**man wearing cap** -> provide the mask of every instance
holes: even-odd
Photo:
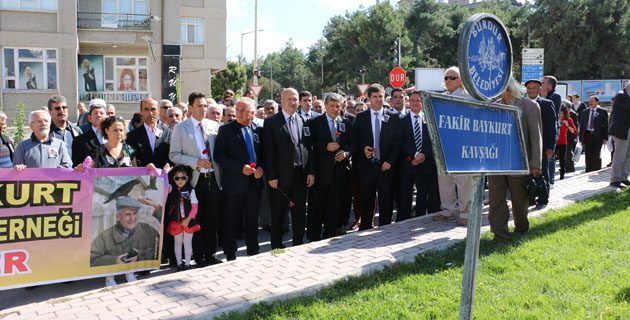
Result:
[[[25,140],[16,146],[13,164],[16,170],[21,171],[25,168],[71,168],[72,164],[70,156],[69,156],[64,142],[49,135],[51,118],[49,113],[43,110],[37,110],[30,113],[28,117],[28,122],[33,133],[30,138]]]
[[[154,260],[158,259],[159,233],[152,227],[148,224],[142,222],[138,222],[138,214],[142,204],[138,200],[128,197],[118,197],[116,201],[115,225],[104,230],[92,241],[90,253],[90,265],[91,267],[121,264],[139,261]],[[127,275],[127,281],[131,281],[136,280],[132,272]],[[107,281],[108,285],[112,284],[113,277]]]
[[[531,79],[525,82],[527,96],[529,99],[537,103],[540,109],[541,119],[543,149],[542,162],[542,174],[548,189],[551,177],[554,173],[555,161],[553,157],[556,143],[558,136],[557,124],[558,124],[553,102],[550,100],[542,98],[539,94],[542,83],[539,79]],[[536,207],[537,210],[544,208],[548,203],[548,192],[545,197],[546,198],[538,197]]]
[[[100,130],[100,122],[106,118],[106,104],[104,100],[100,99],[95,99],[90,102],[89,115],[88,117],[90,126],[87,129],[83,130],[83,133],[74,139],[72,145],[72,162],[77,165],[83,162],[86,157],[92,154],[93,150],[107,141],[101,135]]]
[[[68,121],[68,107],[66,98],[60,95],[56,95],[49,98],[47,105],[52,118],[52,122],[50,126],[50,135],[65,142],[69,156],[72,157],[72,144],[74,139],[82,133],[81,129]]]

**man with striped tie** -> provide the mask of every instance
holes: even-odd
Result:
[[[410,110],[401,121],[402,133],[402,149],[400,162],[400,188],[399,203],[397,215],[397,221],[408,219],[410,215],[414,183],[417,190],[415,217],[425,215],[427,211],[431,213],[440,211],[440,206],[437,169],[433,155],[431,142],[429,136],[419,92],[414,90],[409,96],[409,104]]]

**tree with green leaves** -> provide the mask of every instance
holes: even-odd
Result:
[[[222,95],[225,90],[230,89],[236,92],[245,87],[247,80],[246,71],[245,67],[241,66],[236,62],[228,61],[227,65],[227,69],[220,72],[212,79],[212,95],[214,99],[218,101],[222,99]]]

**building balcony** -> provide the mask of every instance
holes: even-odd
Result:
[[[90,92],[80,93],[79,101],[89,101],[93,99],[102,99],[109,103],[117,103],[138,102],[143,100],[143,99],[151,97],[151,93],[147,91],[100,91],[96,92]]]
[[[130,14],[110,13],[88,12],[77,12],[77,29],[104,29],[123,30],[146,31],[151,30],[151,16],[147,14]]]

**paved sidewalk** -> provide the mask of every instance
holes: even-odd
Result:
[[[143,280],[127,285],[93,291],[72,296],[0,311],[0,319],[151,319],[210,318],[232,310],[245,310],[254,303],[310,294],[346,276],[365,274],[396,262],[411,262],[420,253],[431,250],[442,250],[464,239],[466,235],[466,227],[456,227],[454,221],[433,222],[428,215],[380,228],[349,234],[345,236],[285,249],[284,253],[274,254],[269,252],[205,268],[170,274]],[[582,199],[604,192],[616,190],[609,186],[610,168],[562,180],[557,180],[552,191],[548,207],[543,210],[530,212],[530,216],[537,216],[548,210],[563,207]],[[483,218],[483,231],[489,230],[486,205]]]

